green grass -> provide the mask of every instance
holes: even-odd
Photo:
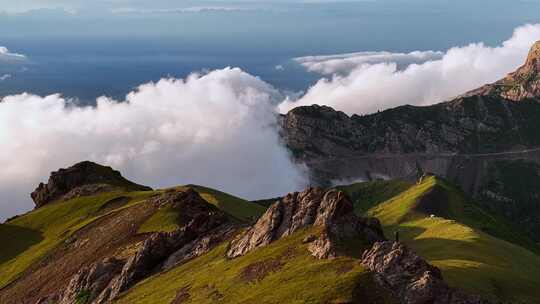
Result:
[[[236,219],[245,222],[252,222],[259,218],[267,209],[262,206],[217,190],[197,185],[187,185],[177,188],[185,188],[189,187],[194,189],[196,191],[208,202],[214,205],[221,210]]]
[[[388,200],[371,208],[368,212],[369,215],[379,217],[388,237],[398,229],[400,233],[400,239],[429,261],[441,269],[445,278],[450,285],[461,288],[472,293],[498,297],[500,300],[530,303],[538,303],[540,296],[540,257],[529,250],[486,233],[481,229],[490,226],[492,234],[509,237],[515,232],[496,219],[476,208],[472,203],[467,201],[460,192],[441,179],[430,177],[423,182]],[[438,216],[433,218],[419,211],[421,199],[438,187],[440,191],[434,200],[426,202],[433,205],[442,204],[434,207],[447,218]]]
[[[13,280],[34,263],[45,257],[49,252],[68,238],[71,234],[97,218],[96,214],[102,206],[115,197],[124,196],[131,196],[133,203],[150,196],[154,192],[112,192],[98,195],[78,198],[67,201],[50,204],[0,225],[0,242],[3,246],[0,252],[0,288],[4,286]]]
[[[171,205],[167,205],[156,212],[141,225],[138,230],[138,233],[161,232],[171,232],[181,227],[179,220],[179,211],[174,209]]]
[[[338,186],[337,189],[343,191],[353,200],[354,204],[355,213],[362,214],[374,206],[389,199],[410,188],[413,184],[402,180],[392,180],[388,181],[376,181],[357,183],[345,186]]]
[[[380,303],[391,303],[375,285],[370,274],[364,270],[358,260],[350,257],[343,257],[332,260],[313,258],[307,251],[307,245],[302,243],[302,239],[312,231],[302,231],[279,240],[269,245],[253,251],[244,256],[231,260],[225,258],[228,243],[222,244],[210,252],[185,264],[141,282],[127,292],[117,303],[170,303],[180,291],[189,294],[189,303],[228,303],[343,303],[355,300],[361,303],[373,303],[376,296]],[[266,275],[263,274],[256,278],[247,279],[244,274],[246,270],[261,264],[274,265],[268,268]]]

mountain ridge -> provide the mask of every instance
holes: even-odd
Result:
[[[452,279],[452,286],[446,283],[447,268],[442,268],[442,277],[437,268],[417,254],[409,246],[408,233],[403,244],[385,241],[381,225],[377,219],[357,213],[347,192],[337,189],[310,188],[300,193],[291,193],[277,200],[260,216],[257,210],[248,208],[259,219],[253,224],[242,220],[230,204],[245,205],[240,199],[199,186],[182,186],[163,190],[106,192],[73,198],[60,199],[0,225],[0,240],[10,236],[2,229],[6,226],[31,228],[45,236],[7,259],[0,254],[0,273],[10,269],[12,276],[3,279],[0,289],[0,303],[63,303],[162,303],[163,296],[171,303],[200,303],[221,301],[227,303],[251,303],[257,299],[266,299],[260,303],[290,302],[308,300],[313,302],[362,303],[365,299],[375,303],[423,303],[428,300],[437,303],[498,303],[490,297],[478,296],[476,288],[462,291],[463,286]],[[216,195],[231,202],[215,204],[204,199],[204,193]],[[401,186],[379,197],[386,198],[404,193]],[[405,268],[415,276],[398,278],[394,274]],[[385,267],[381,263],[381,258],[393,262]],[[18,273],[13,273],[13,265],[18,265]],[[296,282],[289,287],[282,281]],[[165,209],[168,215],[164,218],[160,215]],[[322,288],[312,290],[306,284]],[[26,259],[26,264],[12,264]],[[427,179],[420,184],[425,186],[431,179]],[[238,294],[247,287],[250,292]],[[45,246],[39,253],[36,246]],[[403,290],[403,294],[391,290]],[[370,208],[377,208],[382,202]]]
[[[425,173],[433,173],[457,184],[466,192],[517,225],[523,225],[529,236],[539,241],[540,222],[535,214],[540,214],[540,206],[531,202],[532,196],[524,203],[515,206],[527,205],[527,209],[503,210],[505,192],[511,192],[512,182],[507,185],[497,185],[497,170],[501,162],[509,162],[519,167],[519,161],[525,161],[533,167],[540,163],[540,97],[538,93],[540,72],[540,42],[536,42],[532,47],[525,64],[516,71],[499,81],[442,103],[422,107],[407,105],[363,116],[355,115],[350,116],[326,106],[313,105],[295,108],[282,117],[283,139],[296,160],[309,166],[314,184],[329,186],[340,180],[406,179],[413,182]],[[511,81],[515,85],[508,90],[492,89]],[[522,191],[538,193],[533,186]],[[519,173],[514,169],[514,179],[520,179]],[[525,214],[523,219],[512,214]]]

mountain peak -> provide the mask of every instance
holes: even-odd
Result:
[[[83,161],[65,169],[61,169],[51,173],[47,184],[41,183],[31,195],[32,198],[38,208],[53,201],[60,199],[66,199],[109,191],[115,188],[122,188],[122,189],[142,191],[151,190],[151,188],[136,184],[126,179],[117,171],[110,167],[104,166],[88,161]]]
[[[527,58],[525,66],[532,68],[537,71],[539,71],[540,69],[540,40],[533,44]]]
[[[486,85],[463,95],[463,97],[479,95],[486,96],[497,96],[512,101],[521,101],[525,99],[536,98],[540,98],[540,41],[536,41],[532,46],[527,57],[525,64],[520,67],[515,71],[509,74],[504,78],[494,83]]]

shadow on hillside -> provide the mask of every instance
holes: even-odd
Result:
[[[2,244],[2,250],[0,250],[0,264],[4,263],[14,258],[18,255],[26,250],[33,245],[38,243],[44,239],[41,232],[34,230],[26,228],[8,224],[0,224],[0,244]]]
[[[475,262],[486,263],[495,262],[489,259],[485,252],[481,252],[483,248],[491,248],[493,244],[487,244],[485,240],[479,239],[474,242],[432,237],[427,237],[418,239],[427,229],[415,226],[392,226],[385,229],[385,234],[389,239],[393,240],[395,230],[399,231],[400,241],[410,247],[425,258],[429,260],[461,259]],[[500,256],[504,256],[503,251]]]

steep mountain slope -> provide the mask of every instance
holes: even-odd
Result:
[[[325,106],[297,107],[283,117],[283,136],[288,146],[298,161],[305,162],[311,170],[315,182],[322,185],[330,185],[334,180],[357,179],[375,180],[379,178],[415,180],[427,171],[446,178],[459,185],[463,190],[477,198],[482,197],[492,179],[490,170],[497,162],[523,160],[540,165],[540,97],[538,93],[540,69],[539,41],[532,48],[525,65],[502,80],[449,101],[425,107],[404,106],[364,116],[350,116]],[[536,219],[527,222],[527,231],[537,231],[540,224]],[[540,242],[538,234],[530,233],[530,237]],[[515,221],[511,216],[506,218]]]
[[[432,176],[424,179],[407,190],[385,201],[374,204],[366,213],[380,219],[386,234],[391,236],[398,230],[400,240],[412,248],[431,263],[441,269],[443,276],[451,286],[458,287],[471,293],[494,297],[501,300],[519,303],[536,303],[540,298],[540,293],[536,287],[540,282],[540,256],[532,252],[540,252],[537,245],[532,242],[501,220],[491,215],[464,197],[462,192],[442,180]],[[357,205],[362,203],[362,196],[356,196]]]

